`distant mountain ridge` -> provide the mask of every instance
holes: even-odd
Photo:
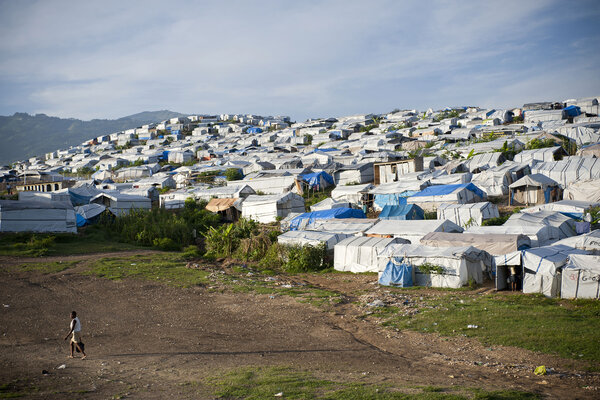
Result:
[[[104,119],[95,119],[87,121],[71,118],[67,119],[49,116],[42,114],[31,115],[27,113],[16,113],[11,116],[0,116],[0,136],[2,144],[0,148],[0,166],[19,160],[23,160],[35,156],[41,156],[46,153],[76,145],[94,137],[137,127],[141,125],[189,115],[167,110],[159,111],[146,111],[114,120]]]

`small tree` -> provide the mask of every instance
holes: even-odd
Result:
[[[243,176],[242,172],[239,169],[235,168],[230,168],[225,171],[225,176],[228,181],[242,180]]]

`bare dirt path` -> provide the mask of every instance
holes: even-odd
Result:
[[[11,382],[29,387],[29,398],[108,398],[125,395],[130,398],[199,398],[198,393],[191,392],[187,384],[237,367],[280,365],[309,370],[319,377],[344,381],[391,382],[395,384],[448,386],[457,385],[490,389],[520,389],[544,394],[551,398],[595,398],[599,392],[582,387],[600,387],[598,374],[579,374],[576,362],[510,348],[486,349],[476,341],[465,338],[445,338],[413,332],[391,332],[374,323],[357,318],[360,312],[354,304],[345,303],[325,311],[287,297],[210,291],[200,287],[185,289],[134,279],[114,281],[79,274],[80,267],[53,274],[10,272],[5,265],[26,261],[0,258],[0,384]],[[69,313],[73,308],[80,313],[89,360],[67,359],[68,345],[62,339],[68,330]],[[342,293],[369,285],[372,277],[336,277],[307,275],[297,278]],[[532,374],[531,366],[553,365],[561,374],[537,377]],[[101,257],[143,254],[139,252],[120,252]],[[92,259],[98,255],[89,255],[76,258],[81,261]],[[47,261],[65,260],[73,257],[51,257]],[[42,375],[42,369],[51,372],[46,376]],[[63,363],[67,368],[56,369]]]

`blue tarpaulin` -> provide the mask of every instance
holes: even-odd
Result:
[[[483,199],[486,197],[485,193],[480,189],[472,183],[466,183],[462,184],[436,185],[430,186],[410,197],[419,197],[440,196],[450,194],[458,190],[463,189],[467,189],[471,191]]]
[[[385,220],[420,220],[424,219],[424,212],[422,208],[414,204],[407,204],[403,205],[388,205],[384,206],[382,211],[379,216],[380,219]]]
[[[310,185],[311,188],[322,188],[326,187],[330,185],[334,185],[334,181],[332,176],[323,171],[317,172],[306,174],[300,175],[299,177]]]
[[[89,223],[88,222],[84,217],[79,214],[76,214],[76,223],[77,227],[82,227]]]
[[[379,285],[391,286],[408,287],[413,286],[412,275],[412,267],[410,264],[404,263],[402,259],[395,258],[395,259],[389,261],[379,279]]]
[[[261,133],[264,131],[261,128],[257,127],[249,127],[246,132],[249,133],[255,134],[257,133]]]
[[[304,223],[310,223],[316,220],[349,218],[366,218],[366,216],[362,210],[360,210],[349,208],[336,208],[332,209],[304,213],[292,219],[290,223],[290,230],[296,230]]]
[[[377,194],[374,195],[374,204],[379,207],[382,208],[387,205],[402,205],[407,204],[406,198],[418,193],[418,191],[406,191],[401,193]]]
[[[564,109],[568,116],[573,117],[581,115],[581,111],[580,107],[572,105],[565,108]]]

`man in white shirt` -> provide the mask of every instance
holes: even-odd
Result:
[[[70,329],[69,333],[65,336],[64,340],[66,340],[72,333],[72,337],[70,343],[70,347],[71,351],[70,358],[74,358],[74,354],[75,346],[83,354],[82,359],[86,359],[86,354],[84,351],[81,340],[81,323],[75,311],[71,311],[71,318]]]

